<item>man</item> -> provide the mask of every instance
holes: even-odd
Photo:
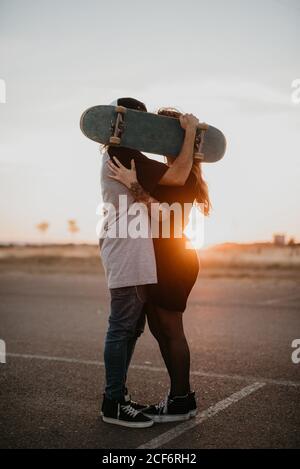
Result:
[[[104,357],[106,374],[106,384],[102,407],[102,417],[104,422],[135,428],[144,428],[152,425],[154,421],[139,412],[146,407],[131,400],[126,387],[127,373],[137,340],[143,331],[145,323],[145,285],[157,283],[155,256],[148,219],[147,209],[141,210],[139,216],[140,223],[149,228],[145,236],[135,238],[128,236],[128,232],[124,234],[123,227],[129,225],[134,216],[130,212],[130,208],[135,202],[128,188],[111,178],[107,163],[115,154],[125,166],[130,167],[131,159],[134,159],[139,182],[144,189],[151,193],[157,184],[172,185],[183,185],[188,177],[192,164],[190,153],[184,150],[184,146],[171,168],[156,162],[135,151],[117,147],[108,148],[103,155],[101,174],[101,185],[103,201],[107,212],[113,207],[112,213],[106,213],[105,221],[102,233],[99,240],[102,260],[111,297],[109,325],[105,341]],[[147,113],[146,105],[132,98],[120,98],[111,105],[119,105]],[[120,196],[125,196],[127,203],[124,207],[120,202]],[[121,228],[122,233],[115,227]]]

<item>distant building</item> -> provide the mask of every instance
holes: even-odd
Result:
[[[285,235],[283,234],[274,234],[273,237],[273,244],[277,246],[284,246],[285,244]]]

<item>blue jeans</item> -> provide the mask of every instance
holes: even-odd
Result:
[[[133,287],[126,287],[110,289],[111,299],[111,305],[108,330],[105,341],[104,358],[106,373],[106,381],[105,394],[107,398],[117,400],[123,400],[125,394],[127,373],[137,340],[144,330],[145,322],[145,295],[143,286]]]

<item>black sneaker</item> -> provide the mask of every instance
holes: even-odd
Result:
[[[195,392],[193,391],[188,393],[189,404],[190,412],[190,417],[195,417],[197,413],[197,405],[195,396]]]
[[[140,411],[144,410],[149,407],[149,405],[141,404],[136,402],[132,400],[131,401],[131,396],[128,394],[125,395],[125,400],[126,402],[130,402],[131,405],[135,410]]]
[[[150,418],[155,422],[161,423],[165,422],[169,422],[184,421],[190,418],[195,416],[197,412],[197,407],[194,392],[190,392],[185,396],[179,396],[171,398],[168,396],[162,401],[159,404],[150,406],[145,410],[143,412],[144,415]]]
[[[131,403],[132,407],[134,407],[134,409],[140,411],[145,409],[150,406],[149,405],[143,404],[138,403],[132,400],[131,401],[131,396],[128,391],[127,387],[125,387],[125,397],[124,397],[126,401]]]
[[[131,405],[135,410],[140,411],[144,410],[150,406],[145,404],[140,404],[132,400],[130,395],[127,390],[126,392],[126,396],[125,394],[124,398],[126,402],[131,404]],[[103,416],[103,412],[104,398],[103,401],[101,410],[100,415]]]
[[[133,428],[144,428],[149,427],[153,425],[153,421],[148,417],[144,415],[133,407],[130,401],[129,402],[125,400],[122,401],[111,400],[104,396],[101,412],[102,416],[102,419],[104,422],[118,425]]]

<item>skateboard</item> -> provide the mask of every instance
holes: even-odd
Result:
[[[80,128],[85,136],[94,141],[105,145],[125,147],[144,152],[176,157],[180,152],[184,139],[185,131],[180,124],[179,118],[173,117],[168,117],[151,113],[138,111],[119,106],[100,105],[89,108],[83,112],[80,121]],[[204,162],[215,162],[221,159],[224,155],[226,148],[226,139],[222,132],[218,129],[205,123],[200,123],[197,129],[194,148],[194,158]]]

